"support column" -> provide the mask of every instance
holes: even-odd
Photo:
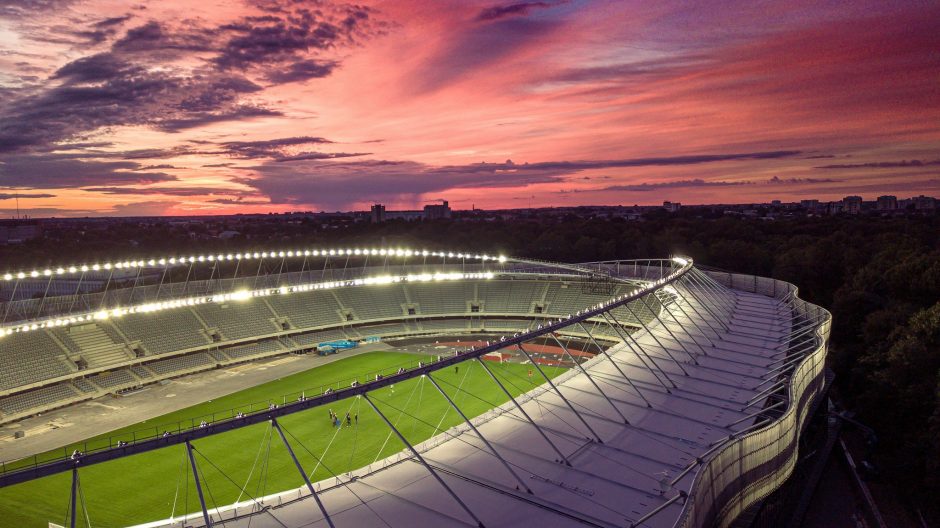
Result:
[[[599,386],[586,370],[573,356],[567,348],[560,341],[554,333],[550,333],[553,339],[563,350],[589,380],[598,392],[600,394],[604,397],[619,416],[623,419],[624,423],[629,425],[629,421],[619,409]],[[579,324],[583,330],[583,325]]]
[[[532,494],[533,492],[516,472],[512,468],[505,459],[501,456],[484,436],[479,431],[472,422],[459,408],[451,398],[433,378],[429,372],[426,376],[431,383],[444,397],[450,405],[481,440],[493,455],[497,457],[507,470],[519,483],[523,487],[527,493]]]
[[[198,474],[198,470],[196,464],[193,454],[193,448],[188,439],[185,443],[192,469],[198,496],[200,503],[206,528],[211,528],[212,524],[210,516],[208,512]]]
[[[284,444],[296,467],[302,476],[305,483],[310,493],[314,498],[323,516],[330,528],[335,528],[335,526],[318,494],[316,492],[304,469],[297,458],[285,435],[276,419],[272,417],[271,422],[272,426],[276,429]]]
[[[689,375],[682,365],[671,353],[668,348],[664,346],[658,338],[627,304],[623,305],[639,323],[643,328],[672,361],[676,364],[685,376]]]
[[[697,340],[674,314],[663,299],[658,296],[657,297],[663,308],[663,311],[668,314],[673,320],[691,340],[694,344],[700,348],[700,353],[705,356],[709,355],[705,351],[705,347]],[[678,290],[672,288],[676,291],[675,298],[672,304],[675,305],[678,310],[680,310],[687,319],[695,328],[708,342],[710,346],[714,346],[708,337],[694,319],[688,317],[688,315],[679,305],[678,299],[679,297]],[[663,294],[666,296],[671,295],[668,293]]]
[[[659,314],[649,306],[651,305],[647,301],[647,296],[643,296],[642,299],[643,304],[653,313],[654,317],[670,336],[682,349],[690,358],[694,364],[698,365],[697,358],[687,349],[685,345],[668,326],[659,316]]]
[[[531,418],[517,401],[493,373],[481,358],[476,358],[483,368],[502,390],[526,419],[530,422],[548,444],[549,444],[559,457],[559,462],[563,462],[566,466],[571,466],[570,462],[561,452],[557,447],[548,437],[544,432]]]
[[[372,400],[368,396],[368,394],[361,395],[370,405],[373,409],[417,459],[462,508],[477,524],[481,528],[485,527],[483,523],[442,479],[438,474],[427,462],[422,456],[404,437],[378,408]]]
[[[720,315],[714,311],[712,309],[699,295],[700,292],[704,297],[705,293],[700,291],[700,287],[696,281],[691,277],[683,277],[683,279],[688,281],[688,286],[687,291],[702,307],[722,329],[726,332],[730,331],[730,327],[725,323]],[[699,294],[695,292],[699,290]],[[720,335],[718,339],[722,339]]]
[[[540,367],[524,349],[521,344],[516,347],[526,356],[543,378],[555,392],[565,403],[570,410],[574,413],[585,426],[589,432],[593,435],[596,441],[602,444],[604,443],[600,437],[586,421],[583,416],[579,413],[551,380],[542,370]]]
[[[663,386],[667,393],[671,393],[670,388],[663,382],[650,365],[651,363],[675,389],[677,387],[676,383],[670,379],[668,375],[655,361],[655,359],[647,355],[647,359],[651,360],[649,365],[642,357],[646,354],[641,345],[629,334],[623,334],[620,324],[612,312],[605,312],[601,314],[615,330],[624,342],[637,356],[646,368],[653,374],[655,379]],[[633,349],[635,344],[636,350]],[[609,322],[612,318],[613,322]],[[640,352],[644,353],[641,356]]]
[[[76,465],[72,471],[72,475],[70,505],[71,509],[70,524],[70,528],[76,528],[77,512],[77,501],[78,479],[78,469]]]
[[[646,404],[648,408],[652,408],[651,404],[629,377],[623,372],[618,363],[614,361],[604,348],[601,347],[590,332],[580,323],[578,323],[587,334],[589,338],[600,353],[604,355],[633,389],[643,400]]]
[[[716,338],[720,339],[720,334],[702,314],[682,293],[678,287],[675,288],[677,296],[681,298],[704,324],[714,333]],[[676,302],[677,306],[683,313],[687,317],[689,317],[688,313],[681,307],[681,303]],[[677,282],[677,286],[685,287],[685,285]],[[715,345],[709,337],[709,341],[714,348]]]

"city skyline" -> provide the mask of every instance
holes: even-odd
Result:
[[[395,209],[418,209],[446,198],[456,210],[617,204],[793,202],[803,199],[839,200],[848,195],[935,196],[940,188],[940,88],[937,84],[940,7],[901,2],[803,3],[776,4],[584,2],[440,2],[380,1],[357,4],[283,1],[130,3],[104,0],[0,2],[0,214],[10,216],[17,207],[33,216],[90,216],[207,215],[315,210],[367,210],[374,201]]]

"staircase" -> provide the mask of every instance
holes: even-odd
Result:
[[[79,346],[82,356],[88,364],[89,369],[121,362],[132,358],[124,344],[114,343],[108,334],[96,325],[83,325],[69,328],[69,337]]]

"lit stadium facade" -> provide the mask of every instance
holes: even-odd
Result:
[[[199,503],[174,508],[146,526],[419,526],[728,526],[783,485],[797,465],[800,439],[827,387],[824,367],[830,322],[827,311],[799,299],[795,286],[777,280],[701,269],[685,258],[564,264],[462,252],[313,248],[285,251],[162,257],[8,272],[0,278],[3,319],[0,329],[0,424],[16,424],[32,416],[171,379],[293,354],[345,354],[343,347],[378,342],[430,342],[461,337],[445,354],[431,354],[389,371],[359,373],[341,382],[329,378],[310,390],[253,406],[96,441],[70,451],[29,452],[30,435],[0,444],[0,504],[23,484],[54,475],[72,477],[61,497],[66,525],[91,525],[79,475],[148,454],[171,457],[198,493]],[[200,444],[253,427],[266,428],[300,485],[252,496],[243,484],[237,499],[221,504],[204,493],[205,477],[225,456],[201,453]],[[322,416],[325,408],[354,400],[357,411],[382,428],[402,450],[348,470],[330,471],[330,452],[312,453],[287,421]],[[455,422],[414,443],[402,422],[407,412],[383,402],[396,385],[433,393]],[[464,412],[466,399],[443,376],[472,367],[487,376],[501,400],[481,413]],[[517,361],[525,375],[517,379],[496,368],[504,361]],[[126,475],[128,488],[147,486]]]

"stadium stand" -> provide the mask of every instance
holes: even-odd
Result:
[[[154,375],[146,366],[140,365],[130,366],[130,371],[134,373],[137,377],[146,382],[152,381],[154,379]]]
[[[59,346],[46,331],[34,331],[6,336],[3,341],[2,348],[3,359],[0,371],[0,389],[8,389],[70,374],[73,370],[68,367],[65,358],[66,351]]]
[[[309,328],[341,322],[339,312],[341,308],[336,299],[330,292],[314,291],[302,295],[276,296],[266,299],[277,314],[288,318],[295,329]]]
[[[64,404],[79,397],[80,393],[70,384],[66,382],[47,386],[37,389],[24,392],[0,399],[0,411],[6,415],[16,415],[34,409],[45,409]]]
[[[209,303],[191,307],[130,315],[83,325],[7,335],[0,347],[0,390],[13,395],[0,398],[0,408],[8,398],[13,398],[7,408],[22,414],[74,400],[77,391],[94,396],[221,364],[284,353],[293,348],[309,348],[325,341],[476,330],[519,331],[531,325],[527,320],[485,318],[487,314],[524,314],[531,318],[534,303],[545,303],[544,317],[565,316],[630,288],[624,285],[609,295],[587,293],[580,283],[526,278],[473,281],[421,283],[350,287],[283,295],[223,304]],[[14,394],[32,384],[70,375],[89,379],[75,382],[75,390],[51,389],[28,397]],[[254,338],[277,333],[282,337],[226,347],[228,341]],[[633,311],[649,320],[654,316],[647,306],[634,304]],[[160,359],[161,355],[185,350],[214,347],[186,355]],[[634,317],[622,308],[614,312],[623,323],[633,321]],[[481,305],[480,319],[470,319],[470,304]],[[424,319],[440,315],[466,316],[458,319]],[[418,305],[416,313],[410,316],[405,308],[410,304]],[[344,310],[356,315],[352,321],[343,321]],[[213,344],[210,331],[217,330],[220,341]],[[282,328],[277,321],[288,320],[290,329]],[[68,359],[83,362],[81,371]],[[136,348],[141,357],[135,358],[132,350]],[[128,366],[134,359],[144,363]],[[12,419],[6,410],[3,421]],[[314,332],[293,332],[316,328]]]
[[[410,284],[406,286],[409,290],[410,296],[419,306],[421,314],[443,314],[464,313],[468,311],[467,300],[473,300],[474,292],[473,284],[469,282],[459,282],[457,283],[442,283]]]
[[[513,320],[491,319],[484,322],[484,328],[487,330],[506,330],[519,331],[528,328],[532,321],[524,320]]]
[[[232,346],[221,350],[227,356],[232,359],[241,358],[245,358],[285,350],[276,339],[269,339],[249,344]]]
[[[148,362],[146,366],[160,377],[199,370],[214,366],[214,363],[207,353],[199,353],[189,354]]]
[[[117,387],[132,385],[140,383],[131,373],[129,369],[120,369],[115,371],[104,372],[90,378],[91,381],[104,389],[111,389]]]
[[[77,389],[83,393],[94,393],[99,390],[93,385],[85,378],[76,378],[71,381]]]
[[[345,308],[351,308],[359,320],[369,320],[395,318],[401,317],[403,313],[402,305],[407,303],[403,286],[396,284],[383,286],[363,288],[359,287],[340,289],[333,291]]]
[[[483,304],[483,312],[490,313],[508,313],[509,307],[510,289],[508,281],[492,281],[492,282],[480,284],[478,289],[480,298]]]
[[[465,319],[449,319],[445,320],[423,320],[419,322],[422,331],[449,331],[458,330],[465,331],[469,329],[469,322]]]
[[[256,301],[232,302],[224,304],[209,303],[195,307],[196,312],[209,327],[218,328],[224,339],[233,340],[260,336],[273,333],[279,330],[272,320],[275,316],[264,302]]]
[[[142,316],[131,316],[110,320],[130,341],[138,341],[150,354],[155,355],[186,349],[208,344],[211,340],[203,333],[204,328],[193,312],[185,308],[177,310],[168,310],[154,314],[150,314]]]
[[[299,346],[315,346],[322,342],[336,340],[346,339],[349,337],[341,330],[334,330],[295,335],[291,337]]]
[[[130,358],[127,352],[123,339],[118,342],[113,341],[110,335],[104,331],[97,325],[93,323],[85,325],[76,326],[65,329],[61,328],[52,329],[56,336],[69,347],[70,351],[80,356],[87,364],[87,369],[119,363]]]

